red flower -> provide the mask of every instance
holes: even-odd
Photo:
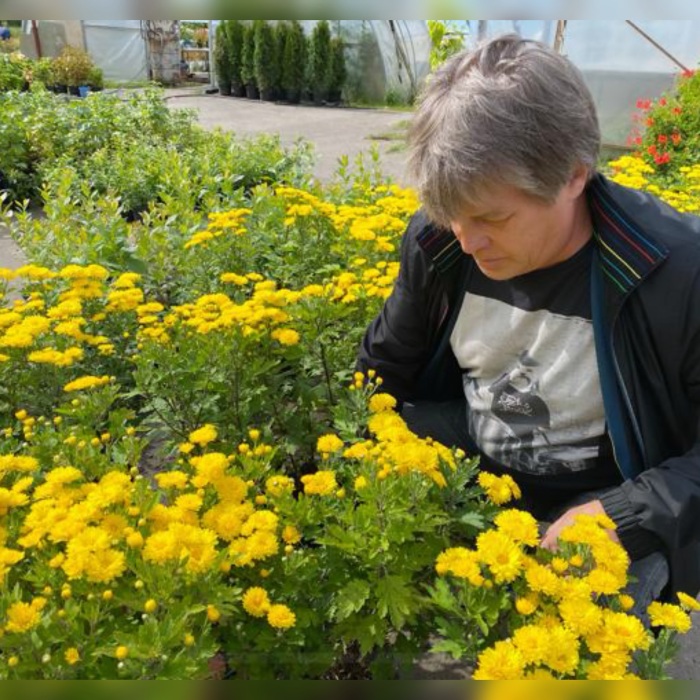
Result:
[[[653,118],[648,118],[646,121],[647,128],[648,127],[650,127],[654,125],[654,123],[655,123]]]
[[[693,70],[684,70],[682,74],[683,77],[686,78],[692,78],[695,73],[695,71]]]
[[[663,135],[659,135],[657,140],[659,144],[666,144],[668,140],[668,138],[667,136],[662,134]]]
[[[667,105],[667,101],[665,98],[661,98],[659,101],[659,105],[662,106],[662,107]]]
[[[671,139],[674,145],[677,146],[679,145],[682,139],[681,134],[679,133],[675,133],[671,135]]]
[[[670,162],[670,154],[668,153],[663,153],[665,154],[657,155],[654,159],[656,164],[658,165],[662,165],[667,163]]]
[[[678,115],[682,113],[682,108],[679,106],[675,107],[674,107],[672,111],[674,115],[675,114]]]
[[[648,154],[652,156],[656,156],[658,152],[657,149],[656,145],[652,145],[647,148],[647,150]]]
[[[636,103],[636,107],[641,110],[646,111],[650,109],[652,104],[651,100],[645,100],[639,99]]]

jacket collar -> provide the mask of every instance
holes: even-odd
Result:
[[[594,227],[594,236],[598,247],[601,270],[616,293],[625,297],[669,255],[667,248],[641,229],[622,204],[625,188],[620,188],[598,174],[593,178],[587,190],[588,200]]]

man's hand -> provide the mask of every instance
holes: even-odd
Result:
[[[554,551],[558,549],[558,539],[563,529],[573,524],[577,515],[606,515],[604,508],[599,500],[596,500],[574,507],[568,510],[549,527],[544,536],[541,543],[541,547]],[[614,530],[605,530],[615,543],[620,544],[620,540]]]

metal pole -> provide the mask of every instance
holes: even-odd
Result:
[[[557,23],[553,48],[557,53],[561,53],[564,44],[565,32],[568,20],[557,20]]]
[[[39,35],[38,28],[36,20],[31,20],[31,28],[37,54],[37,59],[42,58],[42,47]]]
[[[631,20],[625,20],[627,24],[631,26],[636,31],[646,39],[660,51],[684,71],[688,73],[689,69],[685,66],[650,36]]]

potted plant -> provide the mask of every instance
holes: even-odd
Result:
[[[330,26],[327,20],[320,20],[314,27],[311,38],[310,77],[310,85],[313,95],[313,99],[316,104],[322,104],[327,100],[331,79],[331,37]]]
[[[241,76],[246,92],[246,96],[250,99],[259,99],[259,94],[255,74],[254,63],[255,37],[256,25],[262,20],[255,20],[252,24],[246,25],[244,29],[241,63]]]
[[[221,95],[231,95],[232,71],[230,56],[230,50],[228,30],[228,24],[229,20],[221,20],[216,28],[214,52],[213,59],[218,87]]]
[[[272,25],[266,21],[261,21],[256,25],[254,37],[255,41],[254,54],[254,72],[261,99],[272,102],[276,97],[276,88],[278,81],[279,68],[274,31]]]
[[[93,92],[102,91],[104,88],[104,77],[103,70],[97,66],[93,65],[88,75],[87,81],[88,85]]]
[[[283,52],[281,84],[284,91],[285,99],[292,103],[299,103],[304,83],[307,55],[307,41],[301,23],[297,20],[292,20],[286,33]]]
[[[77,47],[69,46],[65,46],[59,55],[54,61],[54,71],[56,75],[57,83],[67,87],[72,94],[79,94],[78,89],[81,86],[87,86],[90,72],[94,65],[93,61],[88,54],[84,50]]]
[[[345,58],[345,47],[342,38],[339,36],[333,38],[331,44],[331,71],[328,100],[332,103],[340,103],[342,99],[342,93],[345,82],[347,78],[347,70]]]
[[[229,43],[229,51],[231,71],[231,91],[234,96],[241,97],[245,95],[245,89],[244,82],[241,75],[242,61],[242,51],[244,39],[245,25],[239,20],[228,20],[228,27],[227,32]]]

